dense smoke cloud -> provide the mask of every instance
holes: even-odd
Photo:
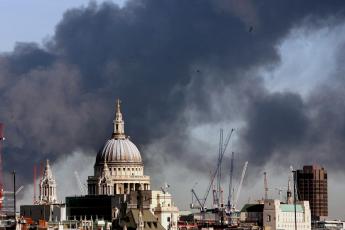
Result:
[[[135,143],[147,150],[142,153],[147,165],[153,169],[160,170],[158,162],[178,162],[188,169],[201,171],[209,165],[210,156],[208,143],[196,140],[190,135],[194,126],[209,124],[209,129],[218,129],[211,124],[225,124],[232,126],[240,123],[237,146],[258,168],[278,154],[306,159],[312,156],[324,163],[332,165],[343,164],[339,160],[335,161],[342,152],[345,136],[344,117],[339,109],[343,108],[343,90],[324,89],[316,88],[313,94],[304,99],[296,92],[272,93],[266,88],[262,78],[256,71],[263,66],[274,69],[280,62],[277,46],[294,27],[305,26],[312,29],[328,24],[344,23],[344,6],[342,1],[268,1],[260,2],[248,1],[198,0],[180,1],[160,0],[129,1],[123,8],[109,2],[101,4],[91,3],[87,6],[66,11],[52,39],[42,46],[29,43],[18,43],[13,52],[0,55],[0,120],[7,125],[6,169],[17,168],[26,181],[31,177],[26,171],[35,162],[49,158],[53,161],[74,151],[96,152],[111,133],[115,97],[122,98],[127,133]],[[321,153],[327,151],[328,158],[323,157]],[[334,84],[344,84],[337,78]],[[196,166],[195,158],[200,159]]]

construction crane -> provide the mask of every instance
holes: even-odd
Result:
[[[221,168],[222,164],[223,142],[223,129],[221,129],[220,132],[218,154],[218,165],[217,182],[217,188],[216,195],[217,193],[216,199],[217,207],[220,208],[221,206],[221,201],[220,203],[221,195],[221,182],[222,174],[221,176],[222,171]]]
[[[202,212],[205,211],[205,208],[204,208],[202,200],[200,199],[199,198],[195,192],[194,188],[191,189],[192,195],[192,199],[191,208],[194,209],[200,209]],[[194,200],[193,198],[194,196],[197,201],[199,205],[200,206],[195,206],[194,204]]]
[[[86,195],[86,190],[82,183],[78,172],[76,171],[74,171],[75,176],[81,193],[81,195]]]
[[[4,127],[3,123],[0,123],[0,210],[1,212],[2,208],[4,197],[3,177],[2,172],[2,143],[5,139],[4,134]]]
[[[220,132],[220,139],[219,144],[218,159],[216,168],[212,176],[208,187],[207,188],[206,192],[202,199],[197,196],[194,189],[191,190],[194,196],[198,202],[200,206],[200,211],[205,211],[205,205],[209,194],[211,189],[213,186],[215,178],[217,177],[217,196],[214,198],[219,208],[220,207],[222,206],[221,201],[222,192],[221,183],[221,166],[223,158],[234,130],[235,129],[231,129],[230,133],[229,133],[226,138],[224,142],[223,139],[223,129],[221,129]]]
[[[278,191],[279,198],[281,202],[283,198],[282,197],[282,192],[286,190],[288,188],[284,187],[277,187],[274,189]]]
[[[232,189],[233,172],[234,155],[234,152],[232,152],[230,166],[230,170],[229,185],[229,189],[228,204],[228,209],[231,210],[233,204],[231,203],[232,201],[232,191],[233,187]]]
[[[291,183],[293,176],[293,168],[294,167],[290,166],[290,172],[288,178],[287,196],[287,198],[286,202],[289,204],[293,204],[293,201],[291,187]]]
[[[221,129],[220,132],[219,151],[219,153],[216,170],[211,178],[210,185],[209,185],[203,200],[203,207],[204,207],[207,200],[208,195],[216,177],[217,177],[217,203],[218,207],[219,207],[223,206],[220,204],[221,190],[222,190],[221,185],[221,166],[223,158],[230,140],[232,135],[234,131],[234,129],[232,129],[225,139],[225,143],[223,140],[223,129]]]
[[[213,208],[218,208],[218,204],[217,201],[218,203],[217,196],[217,190],[215,186],[216,185],[211,186],[213,187],[212,193],[213,201],[212,199],[213,203]]]
[[[267,200],[268,198],[268,192],[269,188],[268,187],[267,176],[267,172],[264,172],[264,199]]]
[[[298,201],[299,197],[298,193],[299,195],[299,192],[297,186],[297,170],[294,170],[292,166],[290,166],[291,175],[293,180],[293,184],[294,196],[294,201]]]
[[[246,161],[243,168],[240,181],[238,189],[236,194],[236,198],[234,202],[234,208],[238,207],[237,206],[238,201],[241,191],[242,186],[246,171],[248,165],[248,161]]]
[[[190,206],[191,209],[200,209],[201,207],[199,203],[199,206],[196,206],[194,203],[194,196],[195,196],[197,197],[195,193],[195,189],[194,191],[195,186],[199,183],[198,182],[194,182],[196,183],[194,184],[191,190],[192,196],[192,200]]]
[[[25,186],[21,186],[16,190],[15,194],[17,195],[24,187]],[[4,191],[3,194],[12,194],[15,192],[11,191]]]

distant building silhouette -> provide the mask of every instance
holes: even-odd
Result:
[[[318,220],[322,219],[328,215],[328,200],[327,177],[327,171],[323,167],[315,165],[305,166],[304,165],[303,170],[297,170],[297,188],[298,196],[299,200],[308,200],[310,204],[311,214],[312,220]]]

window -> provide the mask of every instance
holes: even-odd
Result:
[[[267,215],[267,220],[266,218],[267,222],[271,222],[271,215]]]
[[[170,217],[167,217],[167,221],[170,222]]]

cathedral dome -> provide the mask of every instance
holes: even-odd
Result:
[[[138,149],[133,142],[131,142],[128,138],[122,139],[118,139],[112,138],[106,142],[104,146],[99,152],[97,156],[96,163],[101,163],[106,162],[107,164],[116,163],[142,163],[142,161],[140,153]]]
[[[96,165],[107,163],[108,165],[117,164],[129,163],[130,164],[134,163],[135,164],[142,164],[142,161],[140,153],[138,149],[134,143],[130,141],[128,137],[126,137],[124,130],[124,122],[120,108],[120,100],[117,100],[116,107],[115,118],[113,122],[114,126],[112,138],[107,141],[103,147],[98,153],[96,159]]]

